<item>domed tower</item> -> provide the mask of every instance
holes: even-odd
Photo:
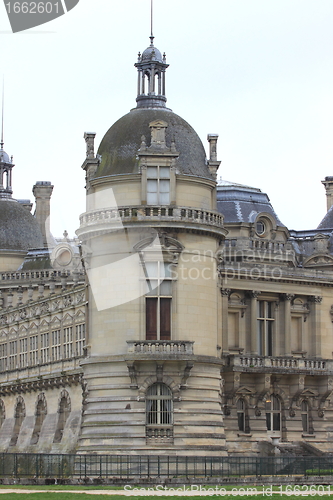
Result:
[[[165,84],[166,58],[154,45],[152,36],[151,43],[135,64],[138,71],[137,106],[111,126],[102,140],[96,155],[94,149],[95,133],[85,133],[87,155],[82,167],[86,172],[87,209],[80,219],[79,235],[88,281],[89,299],[87,359],[83,361],[85,385],[82,428],[78,449],[82,452],[114,452],[128,454],[209,455],[225,453],[225,441],[221,403],[221,299],[216,270],[216,257],[225,234],[222,215],[216,211],[216,173],[219,163],[216,153],[217,135],[209,135],[210,158],[207,162],[203,144],[194,129],[183,119],[166,107]]]
[[[27,252],[31,248],[39,248],[43,246],[43,240],[39,224],[26,207],[22,204],[12,198],[12,170],[14,166],[13,161],[3,149],[4,144],[2,136],[0,144],[0,271],[12,271],[17,270],[22,263]]]

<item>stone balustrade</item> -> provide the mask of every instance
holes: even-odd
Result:
[[[179,222],[194,223],[219,227],[223,227],[223,215],[214,211],[194,209],[189,207],[149,206],[139,206],[137,207],[123,207],[95,210],[91,211],[80,216],[80,230],[92,225],[97,225],[103,223],[119,224],[132,221],[158,221]]]
[[[55,362],[32,366],[28,366],[24,368],[17,368],[13,370],[6,370],[0,373],[0,395],[2,395],[19,392],[25,392],[29,390],[39,390],[67,385],[71,383],[77,384],[80,380],[78,374],[82,372],[80,364],[83,356],[75,356],[70,359],[60,360]]]
[[[297,371],[320,372],[333,371],[333,360],[311,359],[288,357],[268,357],[252,355],[227,355],[228,366],[232,367],[236,371],[261,369],[259,370],[267,369],[264,371],[277,370],[282,371],[286,370],[289,371],[293,370]]]
[[[127,341],[129,354],[141,354],[150,355],[161,354],[166,355],[170,354],[177,355],[193,355],[193,346],[194,342],[188,341],[167,341],[157,340],[155,341]]]

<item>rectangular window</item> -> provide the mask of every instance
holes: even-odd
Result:
[[[30,337],[30,345],[29,362],[32,366],[36,365],[38,361],[38,336],[36,335]]]
[[[57,361],[61,359],[61,347],[60,330],[56,330],[51,332],[52,345],[51,346],[51,356],[52,361]]]
[[[17,368],[17,341],[13,341],[9,342],[9,369],[12,370]]]
[[[163,167],[158,166],[154,167],[147,167],[147,205],[170,205],[170,171],[169,167]]]
[[[0,344],[0,371],[5,371],[7,368],[7,344]]]
[[[47,332],[48,333],[41,334],[41,363],[45,363],[49,362],[49,333]]]
[[[146,340],[171,340],[171,316],[172,294],[172,282],[170,264],[163,262],[145,262],[148,291],[146,298]]]
[[[274,303],[267,301],[258,301],[257,323],[258,325],[258,345],[259,355],[266,356],[273,356],[273,338],[274,318],[273,307]]]
[[[21,338],[19,342],[20,344],[20,348],[19,363],[21,368],[23,368],[27,366],[28,362],[28,339],[26,338],[22,339]]]
[[[81,356],[84,354],[84,350],[83,350],[85,342],[85,324],[79,324],[81,325],[76,325],[75,329],[76,333],[76,339],[75,337],[76,345],[76,354],[77,356]]]
[[[64,358],[71,358],[73,355],[73,327],[69,327],[64,329]]]

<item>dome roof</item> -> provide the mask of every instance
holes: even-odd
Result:
[[[9,156],[1,147],[0,152],[0,162],[5,163],[13,163],[10,160]]]
[[[156,61],[163,62],[162,55],[160,51],[155,47],[152,45],[151,45],[143,52],[142,57],[142,62]]]
[[[179,173],[212,179],[206,161],[206,154],[202,143],[196,132],[187,122],[167,108],[135,108],[112,125],[102,140],[97,153],[103,157],[94,177],[102,177],[111,175],[137,173],[138,169],[137,154],[141,144],[141,136],[145,135],[147,147],[150,147],[151,135],[149,124],[153,121],[159,119],[169,123],[166,132],[166,143],[169,148],[174,138],[176,149],[180,156],[176,161],[176,167]]]
[[[14,200],[0,199],[0,250],[12,250],[25,251],[31,248],[39,248],[43,247],[43,238],[37,221],[29,211]]]

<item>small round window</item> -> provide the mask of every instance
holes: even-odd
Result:
[[[258,220],[256,223],[256,233],[260,236],[264,235],[266,230],[266,228],[265,224],[263,220]]]

